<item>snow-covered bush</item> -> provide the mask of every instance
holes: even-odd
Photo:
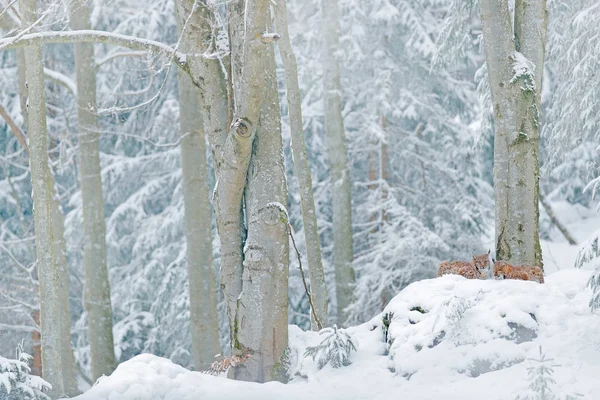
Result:
[[[529,359],[531,366],[527,368],[528,374],[529,388],[528,393],[516,396],[516,400],[557,400],[561,398],[554,394],[552,387],[557,383],[553,380],[554,368],[560,366],[556,364],[552,364],[553,359],[548,359],[540,346],[539,349],[539,358]],[[582,397],[582,395],[574,394],[572,395],[567,395],[563,398],[566,400],[570,400]]]
[[[49,398],[44,392],[50,390],[51,385],[38,376],[29,375],[31,371],[29,364],[32,357],[23,351],[23,342],[17,346],[16,353],[16,359],[7,359],[0,356],[0,399],[7,400],[49,400]]]
[[[349,334],[344,329],[338,329],[336,325],[331,328],[326,328],[320,331],[320,335],[325,335],[325,337],[318,346],[307,347],[305,353],[305,357],[312,357],[313,361],[317,360],[319,370],[329,364],[334,368],[339,368],[343,366],[351,365],[350,358],[352,351],[357,351],[356,346]]]

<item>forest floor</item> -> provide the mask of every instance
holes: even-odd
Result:
[[[120,365],[111,376],[102,378],[92,389],[76,399],[81,400],[101,400],[284,399],[345,399],[385,400],[394,399],[424,400],[443,399],[447,400],[486,399],[511,400],[528,394],[528,367],[540,367],[540,347],[554,373],[548,389],[559,399],[575,398],[600,399],[600,316],[589,311],[590,289],[586,287],[594,265],[579,269],[572,268],[579,246],[570,246],[552,230],[550,240],[543,242],[546,276],[546,284],[520,281],[468,280],[456,275],[414,282],[396,296],[381,314],[364,324],[346,329],[358,349],[350,355],[351,365],[336,370],[328,365],[319,370],[316,362],[302,355],[307,347],[319,345],[323,337],[313,332],[304,332],[290,325],[290,338],[292,381],[286,385],[274,382],[263,385],[233,381],[187,370],[165,359],[146,354],[138,356]],[[600,219],[594,211],[559,206],[555,212],[568,226],[578,241],[582,242],[600,227]],[[384,320],[386,315],[391,322],[387,328]]]

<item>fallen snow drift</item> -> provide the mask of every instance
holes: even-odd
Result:
[[[524,281],[467,280],[456,275],[417,282],[409,286],[394,298],[382,313],[367,323],[347,330],[358,348],[351,358],[352,365],[339,369],[326,367],[319,371],[312,359],[303,357],[306,347],[319,344],[322,337],[312,332],[302,332],[296,327],[290,327],[290,342],[293,379],[289,384],[271,383],[263,385],[233,381],[196,372],[191,372],[166,360],[150,355],[140,355],[120,365],[111,376],[102,378],[91,390],[76,398],[80,400],[111,400],[272,399],[383,399],[400,398],[413,400],[448,399],[513,399],[527,389],[527,359],[538,356],[539,345],[556,366],[554,393],[562,398],[568,394],[581,394],[590,399],[600,399],[600,317],[591,313],[588,306],[592,291],[585,287],[592,271],[568,269],[551,274],[544,285]],[[387,328],[384,323],[384,316],[391,322]]]

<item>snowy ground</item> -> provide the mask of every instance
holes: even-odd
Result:
[[[276,399],[344,399],[387,400],[391,399],[428,400],[488,399],[509,400],[526,393],[528,359],[537,358],[540,346],[555,366],[553,392],[563,400],[566,395],[581,394],[587,399],[600,399],[600,316],[591,313],[588,306],[591,292],[586,286],[591,273],[590,269],[572,269],[578,246],[569,246],[557,235],[556,242],[543,242],[547,284],[517,281],[479,281],[450,276],[417,282],[409,286],[396,296],[381,314],[364,324],[347,330],[359,349],[351,357],[352,365],[339,369],[328,367],[318,371],[312,359],[302,357],[306,347],[319,344],[321,336],[290,326],[293,379],[290,384],[270,383],[262,385],[232,381],[187,370],[164,359],[149,355],[141,355],[120,365],[113,375],[104,378],[77,400],[109,400]],[[577,215],[574,209],[562,210],[558,207],[557,212],[579,241],[583,241],[600,226],[597,214]],[[383,315],[393,313],[386,343]]]

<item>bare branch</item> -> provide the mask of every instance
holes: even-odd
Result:
[[[65,75],[57,71],[46,68],[44,68],[44,73],[46,77],[52,80],[68,89],[73,95],[77,95],[77,90],[75,82],[71,79]]]
[[[172,60],[185,71],[189,73],[189,68],[186,61],[186,55],[163,43],[151,40],[109,32],[93,30],[79,30],[77,31],[50,31],[28,34],[22,36],[17,38],[15,37],[0,39],[0,50],[13,49],[33,45],[39,45],[55,43],[72,43],[85,42],[104,43],[136,50],[145,51],[155,54],[160,55]]]
[[[140,57],[144,56],[148,53],[144,51],[132,51],[130,52],[119,52],[112,54],[111,54],[100,60],[96,62],[96,68],[98,68],[104,64],[114,59],[121,57]]]
[[[29,154],[29,150],[26,137],[24,133],[17,124],[4,107],[0,104],[0,114],[4,119],[13,132],[17,140],[26,152]]]
[[[299,267],[301,274],[302,281],[308,298],[312,313],[319,331],[324,328],[322,324],[317,313],[316,312],[312,297],[307,285],[302,265],[300,253],[296,245],[291,225],[288,222],[288,228],[290,237],[298,259]]]
[[[35,327],[31,326],[17,325],[4,324],[0,324],[0,332],[5,331],[10,331],[23,332],[32,333],[39,332],[39,329]]]

